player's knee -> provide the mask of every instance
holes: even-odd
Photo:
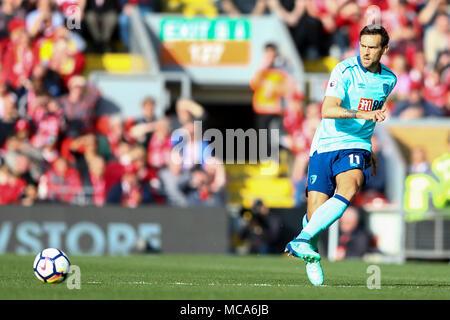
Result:
[[[337,181],[337,193],[345,198],[350,201],[354,198],[362,186],[363,185],[364,177],[363,175],[355,175],[350,177],[341,177]]]
[[[338,188],[337,193],[345,198],[350,201],[355,197],[360,188],[360,185],[356,184],[352,184],[354,185],[343,186],[345,187]]]

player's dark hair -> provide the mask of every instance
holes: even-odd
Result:
[[[150,96],[146,96],[142,101],[141,105],[143,105],[150,104],[155,105],[155,100],[154,98]]]
[[[264,49],[270,49],[276,52],[278,52],[278,48],[276,44],[271,42],[267,43],[266,43],[264,47]]]
[[[373,24],[365,26],[361,31],[360,34],[360,40],[363,35],[380,35],[381,37],[381,46],[384,47],[388,45],[389,41],[389,36],[385,28],[378,24]]]

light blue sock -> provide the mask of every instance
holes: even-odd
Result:
[[[308,220],[307,213],[305,213],[302,220],[302,230],[306,227],[309,221]],[[299,238],[301,233],[300,232],[296,238],[297,239]]]
[[[315,211],[310,220],[297,238],[298,239],[302,239],[308,242],[311,242],[311,239],[318,235],[323,231],[327,229],[333,222],[340,218],[349,204],[349,201],[343,197],[337,194],[336,194],[331,198],[324,203]]]
[[[314,250],[318,252],[318,242],[320,238],[320,233],[315,236],[316,237],[311,238],[310,243]],[[309,221],[307,216],[308,216],[306,212],[302,220],[302,231],[307,226]],[[300,232],[299,235],[295,238],[298,239],[299,239],[301,234]]]
[[[308,220],[308,215],[306,212],[305,214],[302,221],[302,228],[304,229],[307,225],[309,221]]]

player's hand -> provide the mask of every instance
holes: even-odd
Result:
[[[385,115],[386,109],[384,108],[380,110],[370,111],[360,111],[359,116],[361,118],[370,121],[377,122],[381,122],[385,120],[386,118],[386,113]]]

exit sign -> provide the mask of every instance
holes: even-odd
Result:
[[[194,66],[214,67],[215,66],[241,66],[250,63],[250,24],[247,19],[219,18],[215,19],[201,18],[194,18],[192,19],[175,17],[162,19],[160,29],[160,37],[161,45],[160,52],[162,64],[169,65]]]

